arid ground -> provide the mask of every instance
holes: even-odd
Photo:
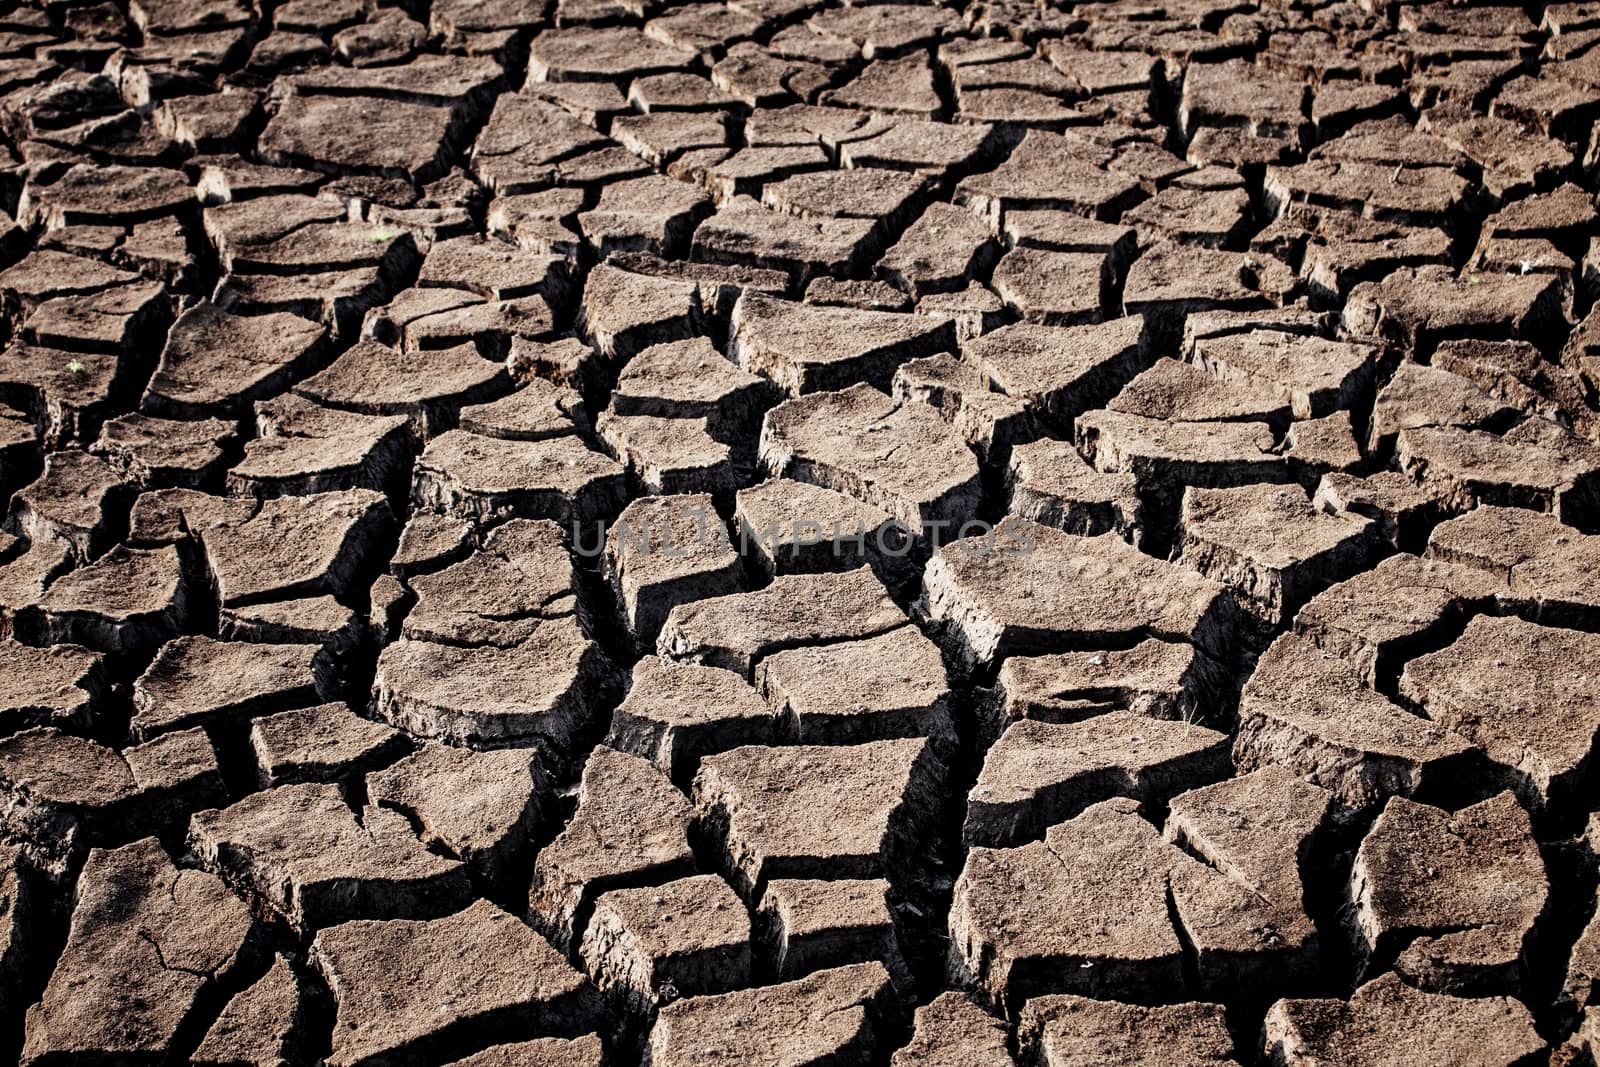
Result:
[[[1600,4],[1246,0],[857,2],[831,0],[29,0],[0,9],[0,1061],[45,1065],[1176,1067],[1217,1064],[1590,1067],[1600,1046],[1600,311]]]

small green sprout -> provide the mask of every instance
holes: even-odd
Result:
[[[942,227],[935,224],[930,224],[928,228],[929,233],[936,236],[941,232]]]
[[[73,359],[66,364],[66,370],[73,375],[80,375],[85,373],[87,369],[84,363],[77,359]]]
[[[380,227],[368,232],[368,239],[374,243],[382,243],[390,240],[397,234],[388,228]]]

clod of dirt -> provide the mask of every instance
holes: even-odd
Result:
[[[150,652],[188,626],[191,588],[176,548],[134,549],[118,546],[94,562],[62,575],[28,601],[28,607],[18,612],[15,625],[18,635],[37,644],[79,644],[99,652],[127,657]],[[38,544],[12,567],[19,566],[42,551]]]
[[[746,895],[777,878],[886,878],[902,891],[915,888],[925,876],[925,848],[937,810],[936,795],[946,772],[928,740],[903,739],[848,746],[744,747],[704,758],[693,787],[697,815],[719,847],[725,872]]]
[[[331,172],[351,169],[414,182],[439,176],[444,170],[445,144],[456,121],[450,108],[362,96],[288,95],[262,132],[258,153],[265,162]]]
[[[395,764],[365,776],[369,802],[401,812],[414,824],[422,844],[460,859],[474,876],[493,888],[514,879],[516,867],[525,860],[531,837],[539,830],[548,800],[549,782],[536,754],[525,748],[482,752],[427,742]]]
[[[986,736],[996,739],[1010,724],[1026,718],[1046,723],[1073,723],[1122,709],[1151,718],[1186,722],[1205,722],[1218,697],[1222,670],[1215,661],[1189,644],[1149,638],[1126,650],[1072,652],[1040,656],[1011,656],[1003,662],[992,689],[979,690],[977,703],[978,725]]]
[[[1227,736],[1205,728],[1149,719],[1131,712],[1114,711],[1085,720],[1060,724],[1025,718],[1011,724],[987,752],[978,779],[969,795],[963,838],[970,846],[1007,847],[1040,837],[1047,827],[1065,820],[1093,803],[1115,796],[1128,796],[1157,809],[1173,794],[1195,783],[1220,777],[1227,770]]]
[[[626,630],[641,654],[652,650],[671,609],[681,604],[738,593],[743,585],[743,568],[709,494],[645,498],[627,506],[611,529],[606,540],[605,569]]]
[[[421,1058],[435,1058],[528,1032],[575,1035],[588,1031],[598,1019],[598,1002],[593,987],[544,940],[514,916],[481,899],[448,916],[427,920],[353,921],[319,931],[309,957],[333,991],[336,1010],[329,1067],[356,1067]],[[438,1011],[441,993],[448,997],[450,1011]],[[431,962],[424,972],[415,965],[421,958]]]
[[[1393,271],[1380,281],[1365,283],[1351,291],[1343,313],[1344,326],[1357,336],[1383,337],[1420,357],[1430,353],[1443,341],[1471,337],[1493,340],[1522,339],[1538,345],[1557,332],[1565,334],[1571,298],[1562,279],[1550,274],[1471,274],[1457,278],[1448,267],[1432,265]]]
[[[610,890],[642,885],[656,885],[696,873],[688,835],[693,812],[688,800],[667,777],[644,760],[602,747],[596,750],[585,765],[575,814],[560,835],[540,852],[534,864],[528,911],[533,922],[558,945],[576,952],[596,899]]]
[[[1354,906],[1352,921],[1369,973],[1392,962],[1396,974],[1424,990],[1467,995],[1520,991],[1528,974],[1528,954],[1549,893],[1543,865],[1527,814],[1509,792],[1452,813],[1392,797],[1356,853],[1349,894]]]
[[[951,694],[939,648],[912,626],[903,626],[874,637],[779,652],[762,660],[756,668],[755,683],[768,703],[779,735],[802,744],[851,744],[902,737],[929,737],[942,752],[948,752],[956,743]]]
[[[1020,518],[1088,538],[1113,531],[1138,546],[1142,540],[1143,506],[1137,494],[1138,478],[1131,473],[1107,474],[1094,470],[1069,442],[1046,439],[1014,447],[1007,467],[1008,511]]]
[[[908,619],[867,567],[841,573],[783,575],[759,591],[734,594],[674,607],[669,614],[657,644],[658,653],[668,658],[724,668],[751,679],[758,660],[785,649],[874,636],[904,624]]]
[[[627,81],[650,74],[683,69],[693,60],[692,53],[660,42],[630,27],[597,28],[579,28],[548,30],[538,36],[529,46],[529,76],[538,81]]]
[[[757,421],[769,389],[765,380],[725,359],[705,337],[695,338],[647,347],[628,362],[619,375],[609,409],[622,416],[648,416],[683,419],[705,419],[708,432],[720,441],[745,436]]]
[[[773,476],[788,477],[844,492],[889,512],[918,537],[930,537],[942,530],[954,530],[974,516],[980,495],[978,462],[956,431],[925,405],[899,402],[866,385],[859,384],[839,392],[818,394],[780,404],[765,416],[759,450],[762,463]]]
[[[619,889],[604,893],[597,899],[580,948],[586,970],[599,988],[616,996],[633,1012],[644,1015],[677,998],[723,993],[747,985],[751,974],[750,919],[743,904],[723,879],[713,875],[698,875],[647,888]]]
[[[515,392],[498,400],[462,407],[460,414],[460,428],[475,435],[512,440],[536,440],[581,432],[588,429],[590,421],[582,398],[576,391],[539,379],[533,379]]]
[[[563,765],[576,738],[589,728],[611,682],[612,668],[605,655],[572,615],[553,618],[527,620],[518,627],[519,640],[507,645],[492,643],[458,645],[402,637],[387,646],[378,658],[371,708],[373,716],[420,737],[482,747],[535,743],[555,766]]]
[[[1559,818],[1578,813],[1577,805],[1600,732],[1600,679],[1593,667],[1600,652],[1600,636],[1562,628],[1541,626],[1515,618],[1478,617],[1469,623],[1459,639],[1447,648],[1407,662],[1400,679],[1400,694],[1423,710],[1430,719],[1479,745],[1531,812]]]
[[[1402,466],[1426,487],[1434,489],[1454,510],[1465,510],[1480,503],[1528,508],[1553,514],[1565,524],[1590,532],[1598,528],[1591,516],[1600,496],[1600,448],[1553,422],[1534,417],[1499,437],[1480,431],[1453,429],[1407,429],[1397,437],[1396,454]]]
[[[1355,438],[1354,424],[1348,411],[1342,410],[1321,418],[1292,423],[1285,436],[1282,448],[1290,460],[1292,476],[1304,485],[1330,473],[1352,474],[1364,466],[1363,453]]]
[[[234,977],[258,948],[256,929],[248,910],[213,874],[176,869],[153,837],[114,850],[93,850],[80,876],[70,933],[41,1000],[29,1009],[22,1063],[43,1065],[67,1058],[123,1060],[161,1059],[173,1051],[183,1025],[201,1003]]]
[[[1453,340],[1442,342],[1434,353],[1431,366],[1465,377],[1495,397],[1524,412],[1581,428],[1592,425],[1592,416],[1582,398],[1584,385],[1573,363],[1581,364],[1586,355],[1573,360],[1570,356],[1588,351],[1593,330],[1600,322],[1592,313],[1573,331],[1561,365],[1552,364],[1528,341]]]
[[[1250,422],[1194,422],[1166,421],[1106,410],[1093,410],[1075,419],[1075,443],[1097,472],[1134,475],[1140,488],[1164,498],[1176,498],[1184,486],[1224,487],[1289,481],[1288,466],[1284,458],[1273,453],[1275,442],[1269,425]]]
[[[950,913],[950,971],[1010,1016],[1032,998],[1051,993],[1176,1000],[1183,992],[1183,949],[1168,917],[1168,880],[1173,867],[1188,858],[1162,841],[1153,827],[1137,814],[1137,801],[1118,798],[1093,805],[1076,818],[1051,827],[1043,840],[1010,849],[971,848],[955,888]],[[1116,864],[1081,864],[1079,856],[1117,855]]]
[[[82,647],[60,643],[47,648],[32,648],[10,640],[0,641],[0,736],[35,726],[49,726],[85,731],[95,723],[101,701],[110,693],[102,656]]]
[[[619,512],[627,494],[623,467],[605,454],[589,449],[574,435],[528,441],[505,441],[454,429],[431,441],[416,462],[411,493],[414,503],[482,521],[516,517],[551,519],[564,525],[592,522]]]
[[[801,1060],[866,1059],[878,1048],[877,1027],[892,1009],[893,994],[887,971],[878,963],[867,963],[825,970],[790,982],[710,996],[688,998],[663,1007],[649,1037],[649,1062],[665,1067],[683,1067],[702,1062],[707,1055],[727,1057],[730,1061],[769,1062],[782,1055]]]
[[[288,313],[242,316],[205,302],[181,314],[169,334],[157,368],[140,406],[148,414],[172,418],[245,415],[255,401],[281,393],[291,382],[313,369],[324,342],[324,330],[315,323]]]
[[[992,234],[974,214],[953,205],[935,202],[930,204],[916,220],[906,227],[900,238],[878,259],[876,270],[878,275],[905,292],[918,297],[931,293],[958,292],[977,279],[996,257],[997,251]]]
[[[993,222],[1016,209],[1065,209],[1092,218],[1108,220],[1143,198],[1137,181],[1106,169],[1114,154],[1109,150],[1080,139],[1030,129],[1004,163],[990,171],[961,179],[953,198]]]
[[[1026,247],[1011,250],[994,267],[991,284],[1007,306],[1028,322],[1062,327],[1099,322],[1107,314],[1101,294],[1111,285],[1112,275],[1109,259],[1099,253],[1061,252]]]
[[[1376,548],[1371,520],[1348,512],[1327,513],[1314,508],[1298,486],[1259,485],[1224,489],[1186,489],[1180,518],[1182,562],[1229,588],[1240,605],[1276,629],[1307,599],[1364,567]]]
[[[1152,332],[1165,337],[1180,331],[1183,318],[1198,311],[1248,311],[1283,306],[1297,283],[1286,264],[1273,257],[1162,241],[1145,250],[1129,269],[1123,289],[1122,305],[1126,314],[1147,316]]]
[[[63,876],[83,845],[120,842],[140,832],[165,829],[193,809],[218,802],[225,796],[215,750],[202,730],[176,731],[156,740],[119,751],[50,727],[37,727],[0,740],[0,792],[8,802],[0,827],[7,840],[21,842],[37,865],[55,877]]]
[[[170,420],[134,413],[106,421],[91,451],[104,458],[126,479],[145,489],[175,487],[196,489],[217,484],[227,466],[237,435],[236,425],[223,419]]]
[[[385,541],[392,543],[394,518],[383,496],[370,490],[358,489],[266,500],[242,517],[228,516],[202,530],[197,530],[214,587],[223,606],[245,605],[267,601],[325,594],[347,600]]]
[[[1009,656],[1098,648],[1155,637],[1192,642],[1217,657],[1224,656],[1232,641],[1236,609],[1221,586],[1188,569],[1144,555],[1114,536],[1078,537],[1019,519],[1007,518],[989,536],[953,542],[940,550],[928,564],[919,611],[939,628],[947,654],[968,671],[989,666]]]
[[[1271,767],[1176,796],[1171,802],[1164,836],[1201,859],[1205,865],[1185,865],[1174,870],[1171,885],[1174,913],[1193,952],[1200,991],[1208,997],[1238,996],[1242,991],[1264,1000],[1256,990],[1315,989],[1323,966],[1319,932],[1306,907],[1308,879],[1315,879],[1312,853],[1333,809],[1333,796],[1282,768]]]
[[[110,464],[91,453],[73,450],[47,455],[41,477],[14,493],[6,520],[7,529],[21,536],[40,541],[60,540],[70,544],[81,559],[90,560],[100,557],[114,544],[118,517],[131,505],[133,489]]]
[[[596,429],[605,448],[625,465],[632,479],[650,494],[730,493],[748,480],[748,461],[736,456],[730,445],[717,441],[710,431],[708,420],[617,415],[607,411],[598,417]]]
[[[744,745],[769,744],[775,735],[772,713],[750,684],[732,671],[646,655],[634,665],[627,696],[613,712],[605,745],[649,761],[675,781],[686,786],[704,756]]]
[[[782,272],[794,284],[816,276],[849,274],[856,263],[865,262],[875,248],[873,220],[852,218],[812,221],[770,211],[748,196],[734,196],[696,227],[690,258],[708,263]],[[737,174],[724,164],[724,188],[736,188]],[[819,154],[811,169],[819,169],[825,160]],[[757,172],[765,178],[768,169],[763,165]],[[787,177],[786,168],[780,168],[777,177]]]
[[[473,345],[461,344],[446,348],[423,348],[407,353],[375,341],[363,340],[351,347],[329,367],[295,386],[295,393],[322,405],[369,415],[405,415],[418,436],[426,440],[454,426],[461,407],[489,401],[511,390],[504,369],[480,357]]]
[[[529,1041],[497,1045],[471,1056],[453,1062],[453,1067],[520,1067],[525,1064],[535,1063],[552,1067],[602,1067],[604,1059],[602,1041],[597,1035],[591,1034],[576,1039],[542,1038]]]
[[[459,562],[473,551],[475,526],[470,519],[427,510],[417,510],[407,521],[400,534],[397,546],[390,560],[389,571],[401,579],[408,579],[416,575],[427,574]]]
[[[741,552],[767,577],[797,573],[850,571],[868,565],[887,582],[901,582],[915,568],[909,556],[909,541],[906,531],[886,510],[836,490],[786,478],[772,478],[752,488],[740,490],[736,495],[734,522]]]
[[[963,993],[945,992],[915,1011],[912,1039],[897,1052],[891,1062],[891,1067],[956,1067],[978,1063],[991,1064],[995,1067],[1011,1067],[1015,1062],[1009,1053],[1006,1027]]]
[[[1379,539],[1392,548],[1414,550],[1425,542],[1429,530],[1437,519],[1441,503],[1436,492],[1418,485],[1401,471],[1379,471],[1365,478],[1341,470],[1323,473],[1313,495],[1313,506],[1323,510],[1352,512],[1374,520]],[[1307,424],[1297,423],[1290,433]]]
[[[371,416],[321,407],[292,394],[256,404],[257,437],[245,444],[244,457],[227,475],[228,489],[235,494],[268,497],[366,488],[394,496],[403,491],[409,452],[407,421],[402,415]]]
[[[594,207],[578,214],[577,220],[586,242],[603,261],[613,252],[642,252],[660,256],[680,256],[686,252],[695,227],[712,209],[712,200],[708,192],[662,175],[647,176],[604,186]],[[635,93],[650,91],[636,82],[632,88]]]
[[[1147,343],[1144,320],[1137,315],[1089,325],[1059,326],[1020,323],[998,329],[962,344],[962,356],[979,366],[993,389],[1021,400],[1040,417],[1064,426],[1083,412],[1109,400],[1143,368]]]
[[[308,1042],[309,1014],[303,982],[284,956],[276,955],[266,975],[231,999],[211,1026],[189,1061],[201,1067],[220,1067],[239,1063],[256,1064],[290,1060],[301,1054]]]
[[[778,979],[794,978],[830,967],[877,961],[883,964],[898,987],[904,989],[910,980],[891,913],[888,881],[881,879],[779,879],[768,882],[755,913],[764,952],[769,954]]]
[[[1247,383],[1272,390],[1281,400],[1289,404],[1295,419],[1319,418],[1350,407],[1370,391],[1376,351],[1368,344],[1324,340],[1320,338],[1262,331],[1248,334],[1233,334],[1213,339],[1197,339],[1188,353],[1192,363],[1223,381]]]
[[[403,733],[384,724],[361,718],[341,704],[330,703],[258,717],[251,725],[250,742],[262,788],[302,782],[339,782],[392,763],[407,752],[411,745]]]
[[[197,813],[190,822],[187,844],[203,865],[303,936],[349,920],[424,917],[450,913],[470,898],[468,881],[461,863],[429,853],[415,837],[407,820],[397,813],[370,806],[357,816],[332,784],[287,785],[245,797],[225,808]]]
[[[930,405],[949,423],[957,429],[983,462],[996,462],[1003,458],[1012,446],[1039,437],[1040,431],[1037,419],[1025,400],[991,391],[982,368],[955,355],[947,353],[906,362],[896,370],[893,383],[893,396],[900,401],[913,400]]]
[[[1383,453],[1393,446],[1395,436],[1400,430],[1429,426],[1460,427],[1466,429],[1487,429],[1511,420],[1514,410],[1499,401],[1469,380],[1447,370],[1407,363],[1397,369],[1387,385],[1379,391],[1373,412],[1368,441],[1369,452]]]
[[[1037,1054],[1040,1062],[1056,1067],[1087,1067],[1091,1064],[1128,1065],[1163,1060],[1203,1067],[1220,1066],[1239,1063],[1221,1004],[1183,1003],[1151,1007],[1065,994],[1034,998],[1023,1009],[1018,1025],[1020,1046]]]
[[[1512,1067],[1544,1048],[1526,1007],[1507,997],[1467,999],[1415,990],[1391,972],[1357,989],[1348,1000],[1280,1000],[1269,1010],[1264,1023],[1264,1054],[1292,1067],[1333,1062],[1373,1064],[1377,1067],[1400,1067],[1418,1057],[1455,1059],[1491,1067]]]
[[[577,573],[569,551],[567,534],[551,520],[514,519],[493,529],[483,542],[481,550],[436,572],[411,576],[407,584],[417,600],[405,617],[402,633],[408,639],[467,647],[516,645],[539,632],[546,621],[572,619],[587,633],[588,613],[579,590]]]
[[[698,333],[699,310],[697,286],[691,281],[626,271],[604,263],[591,272],[585,284],[582,308],[583,332],[596,349],[609,358],[624,361],[650,346],[688,339]]]
[[[1368,811],[1394,795],[1409,796],[1445,788],[1465,772],[1472,746],[1466,739],[1442,726],[1412,714],[1365,684],[1357,666],[1294,632],[1280,637],[1266,650],[1240,697],[1233,755],[1237,769],[1247,772],[1271,764],[1282,765],[1335,794],[1343,806]]]
[[[1369,687],[1393,677],[1413,650],[1428,647],[1491,603],[1491,598],[1503,588],[1492,577],[1463,567],[1402,553],[1381,561],[1375,568],[1339,583],[1308,601],[1294,617],[1293,629],[1356,667]]]
[[[1554,623],[1569,621],[1581,626],[1600,612],[1600,603],[1588,578],[1600,560],[1600,538],[1582,535],[1552,516],[1520,508],[1484,506],[1435,527],[1428,540],[1427,556],[1482,572],[1503,585],[1496,593],[1502,603],[1516,611],[1527,611]]]
[[[1128,383],[1106,406],[1111,411],[1153,419],[1199,422],[1215,421],[1263,422],[1276,426],[1286,425],[1290,417],[1289,404],[1280,391],[1268,383],[1241,376],[1222,377],[1194,363],[1162,357]]]
[[[148,669],[134,682],[134,713],[129,734],[141,742],[171,730],[202,726],[212,727],[330,699],[332,695],[327,661],[316,646],[297,644],[255,644],[184,636],[164,645]]]
[[[357,653],[366,635],[366,621],[356,612],[327,595],[250,605],[233,606],[219,610],[218,633],[222,639],[267,644],[317,644],[333,659],[335,667]]]
[[[766,377],[791,396],[841,389],[862,382],[887,392],[896,369],[902,362],[955,348],[954,327],[947,321],[880,311],[821,307],[771,298],[758,293],[746,293],[733,309],[728,353],[743,369]]]

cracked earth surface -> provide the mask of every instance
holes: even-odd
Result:
[[[1600,405],[1600,5],[1286,0],[862,4],[811,0],[37,0],[0,7],[0,1059],[34,1065],[584,1065],[1591,1065],[1600,1049]]]

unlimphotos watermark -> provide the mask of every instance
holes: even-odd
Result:
[[[798,517],[770,521],[757,528],[743,521],[734,523],[732,538],[717,512],[703,507],[685,508],[664,516],[628,517],[606,526],[605,522],[572,522],[571,541],[575,552],[587,558],[601,554],[609,542],[614,552],[687,558],[706,548],[733,541],[741,555],[756,552],[773,559],[825,554],[840,558],[902,558],[921,550],[932,553],[950,542],[974,557],[988,555],[1023,556],[1037,547],[1027,527],[1014,524],[995,525],[979,518],[962,521],[924,519],[917,530],[895,519],[872,527],[859,520],[854,523]]]

